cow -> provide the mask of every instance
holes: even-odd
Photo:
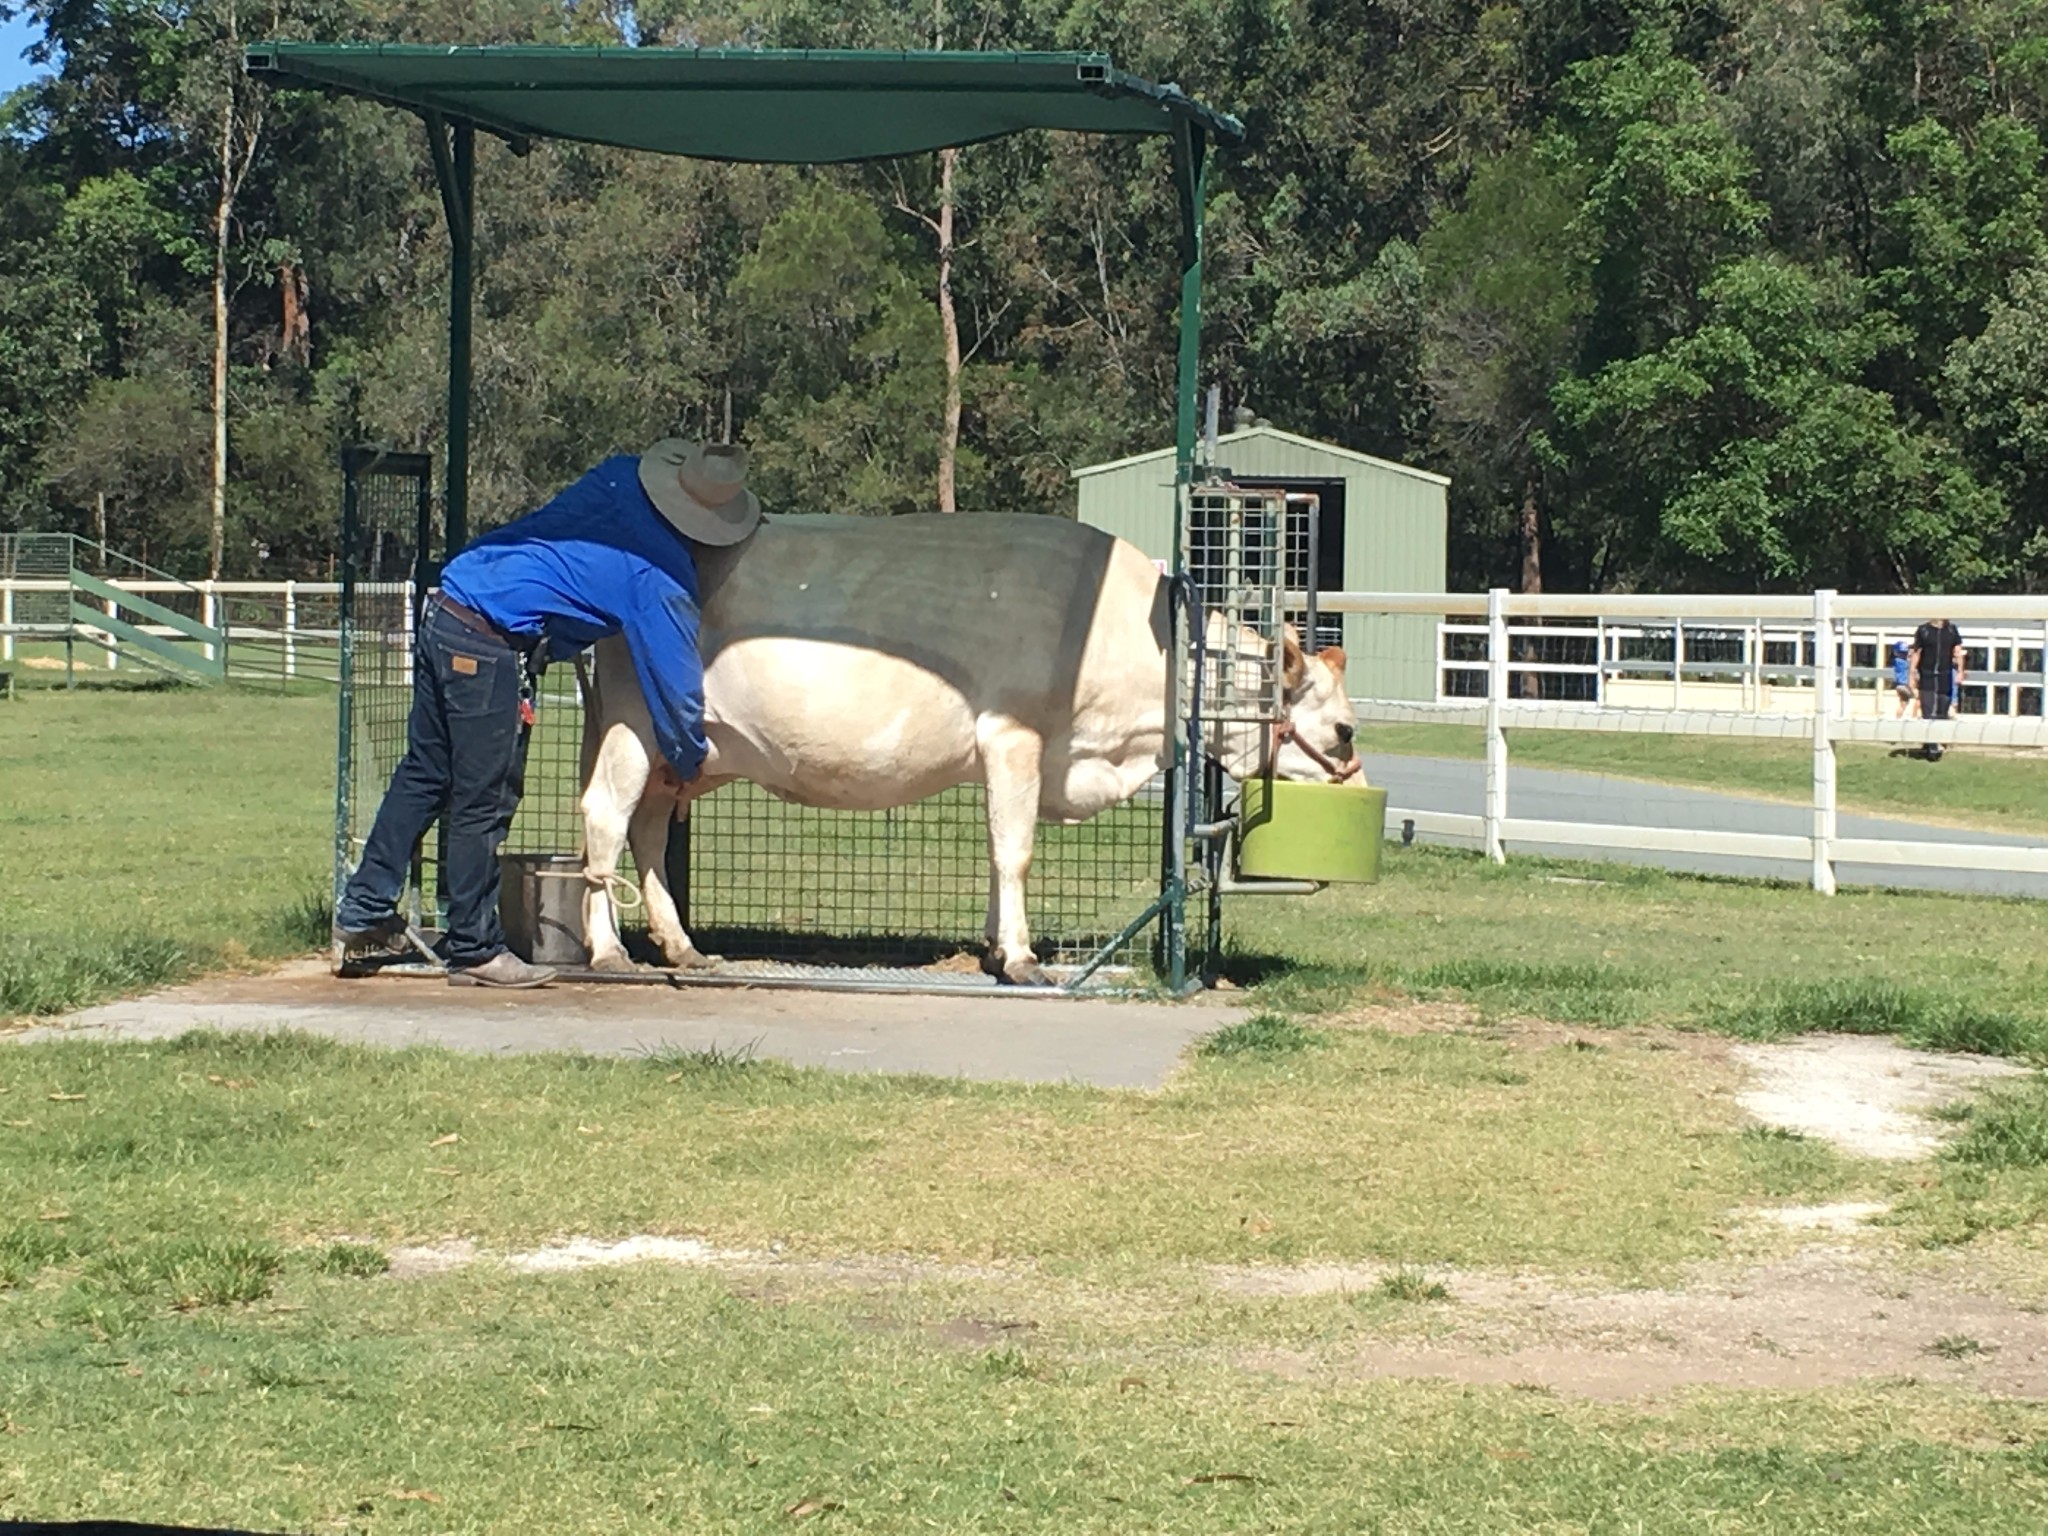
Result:
[[[629,969],[609,897],[623,850],[633,851],[651,936],[671,968],[706,965],[679,918],[663,872],[667,826],[698,797],[741,779],[795,804],[868,812],[902,806],[963,783],[984,783],[991,868],[984,968],[1010,984],[1047,985],[1028,934],[1024,894],[1038,820],[1077,824],[1137,793],[1168,761],[1169,580],[1136,548],[1102,531],[1049,515],[935,514],[892,517],[772,516],[743,544],[698,552],[708,755],[701,776],[683,788],[658,756],[649,713],[623,639],[601,641],[584,670],[585,925],[595,969]],[[1202,748],[1238,780],[1270,771],[1283,778],[1326,781],[1350,766],[1354,721],[1337,648],[1306,655],[1288,631],[1283,666],[1290,731],[1248,723],[1213,726]],[[1267,645],[1249,630],[1229,645],[1239,667]],[[1205,633],[1222,641],[1235,629],[1216,614]]]

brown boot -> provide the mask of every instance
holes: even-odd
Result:
[[[557,976],[556,970],[523,961],[509,951],[504,951],[477,965],[449,969],[448,984],[460,986],[470,985],[509,989],[530,989],[550,985]]]

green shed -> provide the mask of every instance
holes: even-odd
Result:
[[[1253,425],[1217,438],[1216,461],[1235,484],[1314,499],[1296,505],[1315,508],[1319,530],[1318,591],[1445,591],[1447,552],[1447,477],[1264,426]],[[1358,696],[1432,701],[1437,695],[1437,625],[1429,616],[1330,615],[1318,625],[1320,642],[1343,644],[1351,692]],[[1156,560],[1168,559],[1172,546],[1174,450],[1164,449],[1076,470],[1079,520],[1122,537]]]

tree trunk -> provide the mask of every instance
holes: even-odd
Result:
[[[282,298],[280,353],[303,367],[310,366],[310,323],[307,307],[309,284],[303,268],[288,260],[280,265],[279,282]]]
[[[1526,594],[1541,594],[1543,590],[1542,563],[1542,537],[1536,484],[1533,478],[1525,481],[1523,500],[1518,521],[1521,552],[1521,591]],[[1541,674],[1531,671],[1522,673],[1520,690],[1523,697],[1531,699],[1541,698]],[[1523,660],[1531,662],[1540,660],[1538,643],[1532,638],[1523,641]]]
[[[959,329],[953,294],[952,273],[954,254],[954,190],[958,149],[940,151],[940,178],[937,228],[938,250],[937,296],[943,336],[946,383],[938,468],[938,510],[948,513],[957,511],[956,470],[962,411],[962,361]]]
[[[235,186],[233,160],[236,107],[231,89],[223,106],[219,150],[220,179],[215,221],[215,256],[213,276],[214,337],[212,387],[213,438],[208,571],[209,579],[219,579],[222,568],[227,467],[228,283],[228,247]]]

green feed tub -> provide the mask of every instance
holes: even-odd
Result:
[[[1305,783],[1261,778],[1247,781],[1242,788],[1238,834],[1238,872],[1241,877],[1338,882],[1367,883],[1378,881],[1387,799],[1386,789],[1348,784]]]

